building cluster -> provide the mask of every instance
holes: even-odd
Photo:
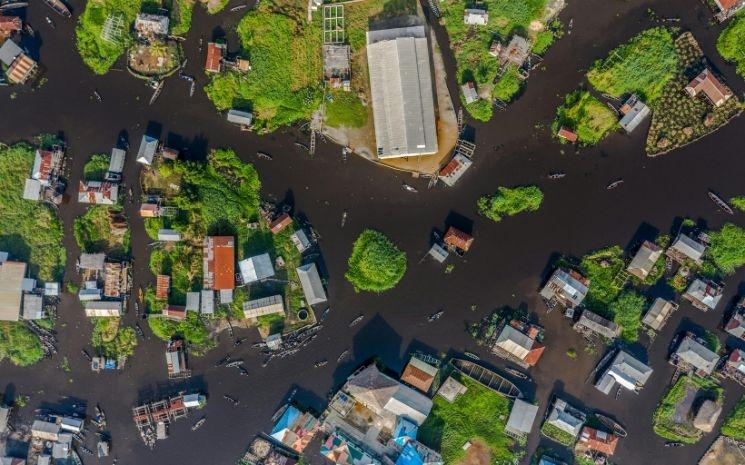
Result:
[[[11,260],[8,252],[0,251],[0,321],[17,321],[21,320],[32,321],[50,317],[50,312],[59,295],[59,283],[51,282],[43,284],[29,277],[28,263]]]
[[[54,145],[46,149],[36,149],[34,156],[34,161],[29,178],[26,179],[23,191],[23,198],[27,200],[36,201],[46,201],[57,205],[61,203],[66,185],[62,177],[65,159],[65,148],[61,145]]]
[[[718,21],[723,22],[734,15],[745,7],[745,0],[714,0],[708,4],[713,5],[715,13],[715,17]]]
[[[474,241],[473,236],[453,226],[449,226],[441,240],[439,240],[439,235],[436,235],[436,239],[432,244],[428,253],[433,258],[440,263],[445,262],[451,252],[456,254],[462,257],[469,251]]]
[[[207,45],[207,51],[204,69],[207,74],[219,74],[225,72],[248,73],[251,69],[251,65],[249,60],[240,56],[229,57],[227,50],[227,43],[223,42],[209,42]],[[227,121],[232,124],[238,125],[242,130],[249,130],[252,124],[253,116],[251,112],[238,109],[229,109],[227,116]]]
[[[132,417],[142,439],[148,447],[153,448],[158,440],[163,440],[168,437],[170,424],[179,419],[184,418],[192,411],[203,408],[206,404],[206,397],[199,393],[185,393],[136,406],[132,410]]]
[[[0,77],[0,84],[4,84],[6,79],[11,84],[22,85],[30,81],[38,74],[39,68],[37,63],[17,42],[13,40],[12,36],[20,33],[23,27],[21,18],[12,16],[0,16],[0,55],[0,62],[4,71],[4,77]]]

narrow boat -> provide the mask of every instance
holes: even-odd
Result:
[[[258,151],[257,152],[257,157],[263,159],[268,160],[272,160],[273,158],[272,156],[264,152]]]
[[[433,322],[439,319],[444,313],[444,311],[442,310],[433,314],[428,317],[428,322]]]
[[[231,12],[235,12],[245,8],[248,6],[244,4],[245,5],[239,5],[234,7],[230,9]]]
[[[319,361],[314,364],[314,367],[319,368],[326,366],[328,362],[324,358],[324,360]]]
[[[364,315],[360,315],[349,323],[349,326],[350,328],[355,326],[356,325],[364,319]]]
[[[495,372],[484,367],[474,362],[461,359],[451,359],[451,363],[455,369],[464,375],[472,379],[482,385],[508,398],[518,398],[522,397],[521,391],[511,382],[504,377]]]
[[[93,94],[96,99],[100,102],[102,102],[102,97],[98,91],[96,90],[94,90]]]
[[[24,27],[25,32],[30,36],[33,37],[35,36],[35,32],[33,28],[28,24],[27,23]]]
[[[622,184],[625,181],[621,178],[617,180],[612,182],[606,186],[607,191],[608,190],[611,190],[616,188]]]
[[[234,360],[236,361],[232,361],[226,364],[225,367],[232,368],[237,367],[241,365],[243,365],[244,361],[242,360]]]
[[[196,431],[198,429],[205,423],[206,419],[206,417],[202,417],[202,418],[192,425],[191,429],[192,431]]]
[[[24,8],[28,6],[28,2],[10,2],[0,5],[0,11],[8,11],[16,9]]]
[[[303,149],[307,151],[309,151],[310,150],[308,146],[300,142],[296,142],[294,143],[296,147]]]
[[[149,105],[151,105],[156,101],[160,94],[163,88],[164,84],[165,81],[160,81],[155,84],[154,91],[151,98],[149,102]]]
[[[320,320],[321,322],[325,321],[325,320],[328,316],[329,313],[331,309],[330,307],[325,310],[324,311],[321,316]]]
[[[92,358],[85,349],[81,349],[81,353],[87,361],[92,361]]]
[[[480,359],[481,358],[477,355],[471,352],[467,351],[465,351],[464,354],[466,356],[472,359],[472,360],[479,361]]]
[[[222,365],[226,363],[230,360],[230,356],[229,354],[224,357],[216,362],[215,365],[217,367]]]
[[[679,447],[683,446],[683,443],[679,442],[666,442],[665,445],[665,447]]]
[[[68,7],[60,0],[43,0],[45,4],[61,16],[68,18],[71,18],[71,13]]]
[[[138,323],[136,323],[135,326],[135,330],[137,334],[140,338],[144,339],[144,333],[142,329]]]
[[[345,359],[348,355],[348,350],[344,350],[339,356],[337,360],[337,364],[338,363]]]
[[[598,421],[611,430],[615,435],[623,438],[627,436],[627,432],[619,423],[612,419],[606,416],[601,414],[595,413],[594,415],[598,420]]]
[[[708,194],[709,198],[722,210],[731,215],[735,214],[734,213],[733,209],[722,199],[716,194],[712,191],[709,191]]]
[[[549,180],[550,179],[560,179],[565,177],[566,175],[566,173],[562,172],[554,172],[556,173],[551,173],[547,176]]]
[[[238,406],[240,403],[240,401],[226,394],[226,395],[223,396],[225,400],[229,401],[230,402],[235,406]]]
[[[56,27],[55,23],[53,21],[50,17],[46,16],[45,19],[49,26],[53,29],[57,28]]]
[[[505,371],[514,376],[521,379],[529,379],[528,375],[516,369],[509,367],[505,367]]]
[[[88,455],[94,455],[93,451],[84,446],[79,446],[79,450],[84,453]]]
[[[412,186],[407,184],[408,183],[403,183],[402,186],[406,191],[414,193],[418,193],[418,190]]]
[[[345,210],[344,210],[342,215],[341,224],[342,229],[345,225],[347,215],[347,211]]]

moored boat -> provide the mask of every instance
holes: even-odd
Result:
[[[360,315],[349,323],[349,326],[350,328],[355,326],[356,325],[364,319],[364,315]]]
[[[523,379],[528,379],[528,375],[516,369],[508,367],[506,367],[505,370],[506,371],[510,374],[518,378]]]
[[[721,209],[728,214],[733,215],[734,213],[733,209],[722,199],[716,194],[712,191],[709,191],[708,194],[709,198]]]
[[[595,413],[594,415],[598,420],[601,423],[608,428],[612,430],[613,434],[620,437],[626,437],[627,433],[625,429],[616,421],[606,416],[601,414]]]
[[[68,7],[60,0],[43,0],[46,5],[48,6],[58,14],[64,17],[69,18],[71,17],[71,13]]]
[[[608,190],[611,190],[616,188],[620,186],[624,181],[622,178],[620,178],[615,181],[612,182],[606,186],[607,191]]]
[[[10,2],[0,5],[0,11],[8,11],[16,9],[24,8],[28,6],[28,2]]]
[[[486,387],[508,398],[521,398],[523,393],[511,382],[501,375],[474,362],[466,360],[453,358],[451,361],[452,366],[459,372]]]
[[[550,179],[560,179],[565,177],[566,175],[566,173],[562,172],[554,172],[556,173],[551,173],[547,176],[549,180]]]
[[[191,428],[192,431],[196,431],[198,429],[205,423],[206,419],[206,417],[203,417],[197,421]]]

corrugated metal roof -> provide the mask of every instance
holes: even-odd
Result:
[[[20,314],[22,298],[22,289],[24,277],[27,269],[27,264],[22,262],[5,261],[0,264],[0,321],[17,321]]]
[[[275,273],[270,256],[268,253],[266,253],[245,259],[239,262],[239,267],[244,284],[247,284],[268,278],[275,275]]]
[[[305,265],[301,266],[296,269],[308,305],[312,305],[324,302],[327,300],[326,294],[315,263],[310,263]]]

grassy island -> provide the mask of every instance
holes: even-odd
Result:
[[[368,229],[361,234],[354,243],[353,250],[348,262],[349,268],[345,275],[347,279],[354,287],[356,291],[365,290],[363,291],[381,292],[391,289],[399,282],[405,273],[407,265],[405,253],[401,251],[382,233]]]
[[[76,28],[77,48],[85,64],[90,67],[93,72],[100,75],[105,74],[125,51],[132,41],[129,31],[131,25],[140,11],[142,4],[142,0],[88,0],[84,10],[80,17]],[[102,38],[102,32],[108,17],[120,18],[124,26],[123,32],[113,41],[108,41]]]
[[[653,430],[659,436],[671,441],[681,442],[687,444],[694,444],[700,439],[703,433],[694,427],[692,421],[692,416],[688,414],[691,407],[706,399],[722,402],[723,398],[723,390],[712,378],[688,377],[684,375],[673,385],[658,406],[653,416]]]
[[[97,353],[105,357],[114,359],[131,357],[138,343],[134,329],[130,327],[121,327],[121,322],[120,318],[92,318],[93,328],[92,339],[91,343]]]
[[[45,204],[22,199],[25,179],[29,176],[33,165],[35,148],[24,143],[11,146],[0,145],[0,228],[0,251],[8,252],[13,260],[24,261],[29,264],[30,276],[45,281],[58,281],[62,279],[66,258],[65,250],[62,244],[63,234],[62,225],[54,210]],[[38,337],[28,329],[24,322],[10,322],[2,321],[0,325],[0,361],[7,358],[11,363],[21,366],[29,366],[41,360],[44,354]],[[41,146],[47,145],[42,139]]]
[[[204,90],[219,111],[237,107],[250,109],[254,115],[254,126],[259,129],[271,131],[299,120],[309,119],[322,101],[322,58],[321,53],[322,37],[320,16],[315,16],[311,23],[307,22],[307,3],[299,0],[270,0],[249,11],[238,24],[237,31],[241,44],[243,55],[250,56],[252,71],[246,74],[230,71],[216,75]]]
[[[518,96],[524,84],[524,77],[519,74],[516,64],[507,64],[503,70],[498,59],[490,54],[490,48],[494,40],[506,47],[514,35],[527,39],[532,52],[540,55],[546,52],[555,39],[563,34],[561,23],[556,20],[546,25],[546,18],[552,14],[547,11],[548,0],[528,0],[516,2],[509,0],[488,0],[476,7],[462,0],[445,0],[440,3],[441,17],[440,21],[446,29],[457,64],[457,80],[459,85],[471,82],[475,83],[482,99],[464,106],[473,118],[482,121],[488,121],[493,115],[492,99],[508,103]],[[464,12],[466,8],[482,8],[488,12],[488,21],[486,25],[464,25]]]
[[[720,35],[717,42],[717,49],[720,55],[725,59],[735,64],[739,75],[745,78],[745,14],[741,13],[734,16]]]
[[[418,432],[418,439],[426,445],[441,452],[445,465],[456,465],[468,454],[463,450],[463,446],[468,440],[477,446],[484,447],[488,450],[492,464],[512,463],[517,454],[513,449],[516,441],[505,433],[504,428],[511,409],[511,401],[506,398],[466,377],[452,374],[456,379],[467,387],[467,391],[451,404],[440,396],[435,396],[431,413]]]
[[[557,110],[557,115],[552,127],[552,131],[555,135],[559,129],[563,127],[569,128],[577,134],[579,144],[588,146],[595,145],[605,137],[610,131],[618,126],[616,114],[588,91],[577,91],[566,96],[565,101]]]
[[[499,187],[496,194],[484,196],[478,200],[477,205],[480,213],[492,220],[497,222],[502,220],[504,216],[512,216],[524,211],[536,211],[539,209],[543,199],[543,192],[536,186],[522,186],[514,188]]]

